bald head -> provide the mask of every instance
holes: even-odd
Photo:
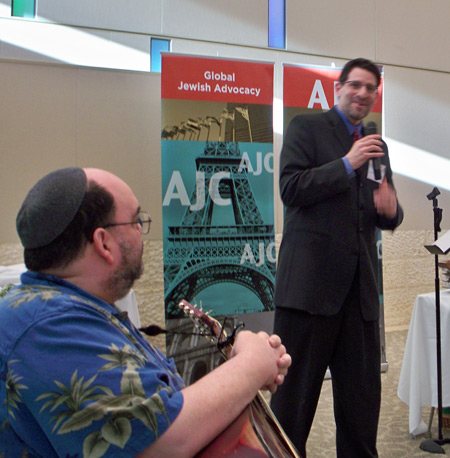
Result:
[[[93,181],[100,185],[106,189],[110,190],[119,184],[123,186],[124,185],[128,187],[125,182],[111,172],[102,169],[94,168],[82,168],[86,176],[88,181]]]
[[[85,168],[84,171],[87,177],[88,182],[95,183],[103,188],[112,195],[114,199],[115,215],[114,214],[115,219],[127,221],[130,217],[139,211],[139,207],[138,202],[129,186],[119,177],[105,170],[94,168]],[[130,214],[122,212],[124,209],[132,211]]]

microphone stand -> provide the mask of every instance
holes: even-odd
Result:
[[[437,384],[438,406],[438,439],[427,439],[420,444],[420,449],[421,449],[427,452],[445,454],[445,450],[441,446],[445,444],[450,443],[450,439],[444,439],[442,432],[442,370],[441,347],[441,330],[440,307],[440,291],[438,258],[438,254],[435,254],[435,298],[436,320],[436,345],[437,367]],[[441,232],[440,223],[442,219],[442,210],[438,206],[437,197],[441,192],[435,187],[431,193],[427,195],[428,199],[433,201],[434,225],[434,240],[438,240],[438,232]]]

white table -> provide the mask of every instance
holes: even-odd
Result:
[[[0,265],[0,286],[5,286],[10,283],[15,284],[20,283],[20,275],[27,270],[24,264],[15,264],[6,266]]]
[[[398,388],[398,397],[409,406],[409,432],[414,436],[427,432],[427,426],[422,418],[422,406],[438,407],[437,384],[436,328],[435,292],[417,296],[408,333]],[[444,408],[450,406],[450,290],[441,290],[440,295],[441,333],[442,379],[442,404]]]
[[[135,294],[133,290],[131,290],[126,296],[115,303],[118,308],[123,311],[126,311],[131,321],[137,328],[141,327],[140,317]],[[16,265],[4,266],[0,266],[0,287],[10,283],[15,284],[20,284],[20,275],[27,270],[24,264],[14,264]]]

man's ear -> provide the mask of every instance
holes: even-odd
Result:
[[[114,264],[113,247],[113,239],[107,230],[103,228],[99,227],[94,230],[93,237],[93,247],[97,254],[110,264]]]

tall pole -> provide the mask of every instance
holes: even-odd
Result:
[[[424,441],[420,444],[420,448],[425,451],[432,453],[438,453],[445,454],[445,450],[441,446],[450,442],[449,438],[444,440],[442,430],[442,368],[441,345],[441,327],[440,304],[439,264],[438,259],[438,254],[435,254],[435,301],[436,323],[436,351],[437,373],[437,386],[438,408],[438,440],[429,439]],[[438,240],[438,232],[440,232],[440,224],[442,217],[442,210],[438,206],[437,197],[441,192],[435,187],[431,193],[427,195],[428,199],[433,201],[434,229],[434,240]]]

